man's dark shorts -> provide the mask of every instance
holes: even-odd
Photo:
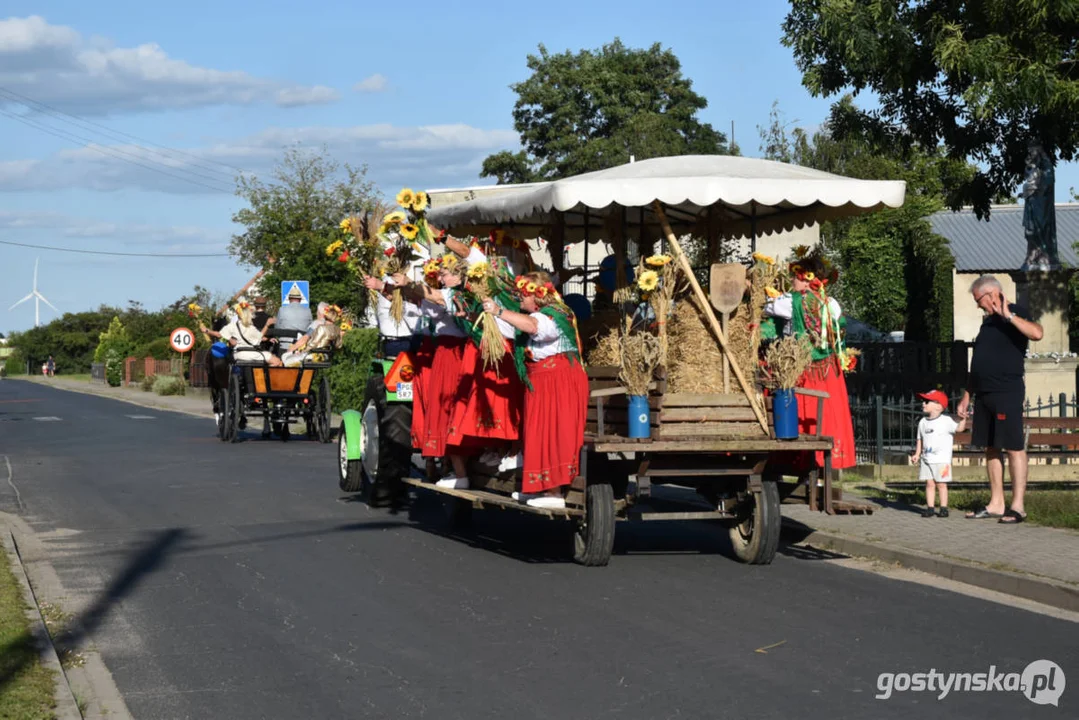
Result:
[[[1025,391],[1020,392],[976,394],[974,402],[972,436],[971,444],[975,447],[994,448],[1001,450],[1025,450],[1025,443],[1023,421],[1023,406]]]

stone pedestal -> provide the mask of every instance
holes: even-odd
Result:
[[[1063,354],[1069,351],[1069,332],[1068,313],[1070,300],[1068,286],[1069,271],[1050,271],[1048,272],[1017,272],[1011,274],[1016,290],[1016,302],[1028,308],[1034,320],[1042,325],[1044,332],[1042,341],[1030,342],[1030,352],[1038,354],[1058,353]],[[1074,380],[1070,386],[1074,392]]]
[[[1066,401],[1070,403],[1074,400],[1076,392],[1077,372],[1079,368],[1079,358],[1041,358],[1028,358],[1025,363],[1025,375],[1026,397],[1032,407],[1039,405],[1057,404],[1061,393],[1066,396]],[[1058,416],[1060,412],[1055,408],[1051,410],[1043,409],[1041,414],[1045,416]]]

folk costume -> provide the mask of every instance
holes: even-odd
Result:
[[[436,345],[427,377],[423,382],[421,454],[425,457],[442,458],[447,452],[447,435],[458,399],[466,397],[471,391],[474,380],[472,375],[464,372],[463,363],[464,350],[468,341],[466,333],[454,319],[458,309],[456,292],[452,289],[445,288],[440,291],[444,306],[425,300],[421,306],[436,339]],[[457,267],[460,261],[453,255],[443,255],[442,260],[443,267]]]
[[[796,261],[791,267],[792,275],[810,284],[805,292],[787,292],[768,301],[764,310],[766,315],[787,321],[782,332],[799,337],[808,337],[812,346],[812,363],[803,374],[798,384],[802,388],[827,392],[820,421],[822,434],[833,438],[832,465],[836,470],[855,466],[855,447],[852,422],[844,373],[853,368],[854,357],[848,356],[842,337],[845,323],[839,303],[826,294],[827,278],[819,278]],[[814,435],[817,431],[817,398],[798,395],[799,432],[806,435]],[[815,467],[824,467],[824,452],[815,452]],[[802,458],[799,467],[809,465],[808,458]]]
[[[485,367],[481,352],[482,329],[472,318],[484,311],[474,297],[463,293],[457,297],[466,310],[465,316],[457,318],[459,326],[470,336],[462,354],[462,371],[474,379],[465,392],[459,394],[448,430],[447,444],[467,450],[490,447],[492,441],[512,442],[520,438],[524,387],[515,367],[513,341],[516,336],[516,329],[496,317],[506,352],[497,367]],[[505,261],[499,257],[488,258],[481,250],[473,246],[467,259],[470,265],[487,261],[498,275],[504,275],[506,267]],[[505,278],[502,283],[507,287],[492,296],[500,307],[518,312],[519,304],[511,297],[512,278]]]
[[[437,340],[434,334],[434,317],[439,307],[425,300],[418,305],[419,319],[414,329],[414,338],[418,338],[418,345],[412,354],[414,375],[413,380],[413,409],[411,423],[411,434],[413,448],[422,449],[425,436],[424,426],[426,394],[437,344]],[[439,288],[439,260],[430,260],[423,267],[424,276],[423,281],[432,288]]]
[[[580,451],[583,445],[589,390],[587,376],[582,363],[581,349],[574,314],[559,301],[542,307],[529,315],[538,322],[535,334],[519,332],[517,343],[526,373],[526,387],[524,395],[522,440],[523,448],[522,493],[530,495],[570,485],[579,472]],[[522,296],[530,295],[539,299],[558,294],[550,283],[539,285],[525,276],[517,279],[516,288]]]

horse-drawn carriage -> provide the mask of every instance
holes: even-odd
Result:
[[[319,360],[304,359],[296,367],[271,366],[267,360],[235,360],[229,366],[227,387],[221,393],[219,401],[218,424],[219,436],[222,441],[235,443],[248,418],[262,418],[265,426],[285,442],[290,438],[290,425],[301,420],[305,423],[307,436],[328,444],[332,434],[331,418],[332,408],[329,381],[326,373],[333,353],[332,347],[311,350],[310,356]],[[237,346],[236,350],[258,350],[250,347]]]

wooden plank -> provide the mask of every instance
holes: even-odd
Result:
[[[709,393],[705,394],[683,393],[669,393],[664,395],[664,408],[679,407],[751,407],[747,398],[741,394],[735,394]]]
[[[717,511],[693,511],[683,512],[673,511],[671,512],[650,512],[630,513],[630,519],[644,521],[676,521],[699,520],[724,520],[737,518],[734,513]]]
[[[603,403],[605,412],[624,410],[628,407],[628,401],[627,396],[623,395],[619,396],[615,396],[605,397]],[[662,404],[662,399],[657,396],[649,396],[648,401],[649,407],[654,410],[659,409]],[[599,403],[598,398],[593,398],[589,397],[588,407],[593,409],[597,407]]]
[[[696,423],[662,424],[659,428],[659,438],[696,437],[714,436],[721,437],[747,437],[751,436],[762,437],[767,437],[761,430],[759,425],[755,421],[751,423],[717,423],[713,422],[705,423]]]
[[[664,408],[659,417],[661,423],[701,422],[716,421],[727,422],[746,421],[756,422],[756,416],[752,409],[747,406],[729,407],[673,407],[669,405]]]
[[[832,448],[832,439],[826,437],[822,438],[810,437],[789,441],[764,438],[703,438],[687,440],[662,439],[641,443],[623,438],[611,437],[586,437],[586,443],[590,444],[595,452],[646,452],[650,453],[689,452],[765,453],[800,450],[813,451],[820,451]]]
[[[1044,445],[1049,446],[1068,447],[1070,448],[1079,447],[1079,433],[1031,433],[1027,439],[1027,446],[1033,446]]]
[[[433,483],[428,483],[418,478],[404,477],[401,482],[420,488],[438,493],[471,501],[477,507],[498,507],[504,509],[510,509],[552,518],[560,518],[577,517],[583,515],[583,511],[579,509],[570,507],[562,509],[536,508],[514,500],[510,497],[496,494],[481,490],[462,490],[439,487]]]
[[[614,409],[604,406],[604,418],[605,424],[627,424],[627,408]],[[660,423],[660,411],[656,410],[651,410],[649,414],[649,421],[651,426],[658,426]],[[598,421],[598,409],[590,407],[587,411],[586,420],[593,423]]]
[[[600,366],[596,365],[589,365],[586,369],[587,376],[590,380],[595,379],[617,379],[620,373],[620,367],[615,365]]]
[[[1079,430],[1079,417],[1024,417],[1024,425],[1031,428],[1038,429],[1060,429]]]

